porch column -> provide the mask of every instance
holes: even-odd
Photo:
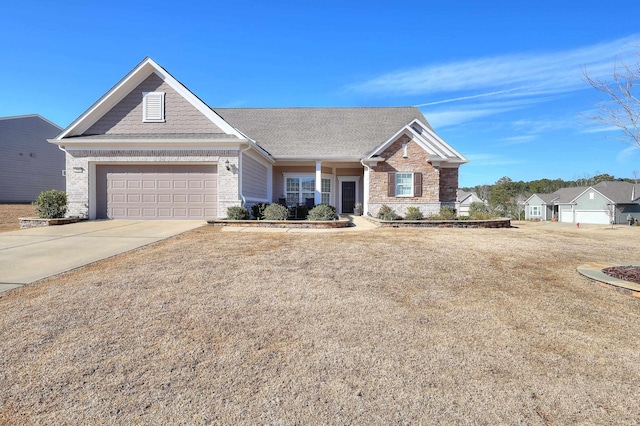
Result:
[[[364,167],[364,171],[363,194],[363,201],[362,199],[363,209],[362,211],[366,216],[369,212],[369,194],[370,172],[370,167],[363,163]]]
[[[315,204],[317,205],[321,204],[322,200],[322,178],[321,161],[316,161],[315,182]]]

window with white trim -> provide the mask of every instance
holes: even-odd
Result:
[[[305,204],[307,198],[315,198],[315,177],[296,177],[286,177],[285,181],[287,205],[291,206],[299,204]],[[321,202],[324,204],[330,204],[331,194],[331,178],[322,178],[321,183]]]
[[[396,173],[396,179],[395,186],[396,190],[395,193],[397,197],[406,196],[413,197],[413,173]]]
[[[541,207],[539,206],[529,206],[529,215],[532,217],[540,217],[541,215]]]
[[[165,122],[165,92],[143,92],[143,122]]]

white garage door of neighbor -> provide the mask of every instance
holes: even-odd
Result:
[[[99,218],[125,219],[200,219],[215,218],[217,214],[217,169],[215,165],[98,165],[96,169],[97,185],[97,213]]]
[[[576,210],[576,223],[595,224],[610,224],[610,218],[606,211],[582,211]]]
[[[573,212],[570,210],[560,210],[559,213],[559,222],[562,222],[573,223]]]

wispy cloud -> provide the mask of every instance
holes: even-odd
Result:
[[[535,96],[573,91],[586,88],[583,78],[583,69],[596,78],[610,73],[613,59],[628,60],[637,52],[637,47],[640,43],[640,35],[634,35],[613,41],[571,50],[555,52],[520,54],[478,58],[441,64],[435,64],[413,69],[394,71],[351,86],[350,90],[373,95],[431,95],[441,93],[463,93],[464,95],[428,102],[422,105],[430,105],[489,96],[494,97]]]
[[[537,137],[538,136],[529,134],[530,135],[526,135],[511,137],[503,138],[501,141],[504,145],[509,146],[525,144],[537,139]]]
[[[619,152],[617,156],[617,161],[624,164],[629,162],[634,159],[640,152],[640,148],[639,147],[634,145],[634,146],[627,147],[627,148]]]

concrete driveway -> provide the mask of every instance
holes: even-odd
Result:
[[[10,232],[0,233],[0,293],[48,277],[153,243],[204,225],[205,221],[147,221],[125,220],[101,220],[54,226],[26,229]]]

